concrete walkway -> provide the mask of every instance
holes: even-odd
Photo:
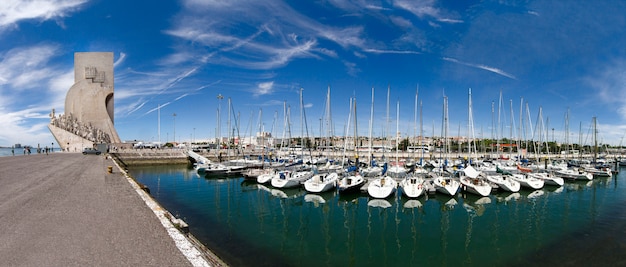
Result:
[[[49,155],[36,155],[5,157],[0,157],[0,241],[0,261],[2,266],[191,266],[190,262],[178,248],[155,214],[145,203],[115,166],[113,174],[108,174],[106,170],[113,163],[101,156],[72,153],[54,153]]]

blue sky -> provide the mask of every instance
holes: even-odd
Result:
[[[65,94],[73,83],[73,52],[110,51],[115,54],[115,125],[122,140],[158,141],[157,108],[161,104],[161,141],[171,141],[176,130],[176,140],[215,138],[217,130],[218,93],[223,95],[220,133],[227,135],[228,97],[233,103],[232,111],[239,116],[241,136],[248,136],[259,128],[259,109],[264,129],[279,137],[283,135],[283,101],[291,107],[292,135],[301,134],[299,91],[302,87],[310,136],[319,136],[324,114],[327,87],[331,87],[331,108],[335,133],[343,136],[351,97],[356,97],[359,134],[368,135],[371,100],[371,87],[375,90],[373,135],[396,132],[396,103],[400,104],[399,129],[403,136],[412,135],[419,126],[414,125],[415,92],[419,86],[424,135],[441,135],[443,95],[449,98],[450,135],[468,135],[468,89],[472,88],[474,137],[492,137],[492,102],[496,108],[496,125],[500,91],[503,95],[500,134],[510,137],[511,107],[513,103],[515,129],[514,138],[518,137],[520,103],[523,103],[524,124],[531,122],[534,133],[541,106],[544,122],[551,130],[548,138],[564,142],[566,134],[566,114],[569,109],[569,141],[577,142],[580,136],[588,145],[592,117],[597,116],[600,142],[618,145],[626,132],[626,13],[626,1],[407,1],[326,0],[312,1],[242,1],[192,0],[176,1],[66,0],[4,0],[0,5],[0,122],[5,128],[0,133],[0,147],[18,143],[34,145],[55,142],[47,128],[51,108],[63,113]],[[386,119],[387,88],[390,88],[390,123]],[[525,136],[532,136],[529,125]]]

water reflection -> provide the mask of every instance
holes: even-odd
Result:
[[[544,193],[543,189],[537,189],[539,190],[529,191],[525,191],[529,193],[527,194],[523,194],[525,195],[527,199],[532,199],[537,198],[544,195]]]
[[[570,238],[571,233],[585,234],[591,229],[612,232],[606,236],[625,236],[607,218],[626,201],[626,190],[617,180],[622,178],[596,179],[592,181],[568,182],[562,187],[547,187],[541,190],[524,190],[514,193],[496,193],[488,197],[469,195],[446,196],[435,194],[416,199],[408,199],[398,195],[394,198],[379,200],[370,199],[364,194],[338,194],[333,191],[320,194],[308,194],[302,189],[276,189],[237,177],[207,179],[185,169],[160,168],[138,168],[130,171],[138,181],[150,187],[152,194],[165,208],[187,220],[194,235],[217,251],[233,258],[236,265],[273,266],[342,266],[387,266],[410,265],[442,266],[463,265],[497,266],[520,265],[552,244],[580,242]],[[569,259],[566,249],[561,254],[550,256]]]
[[[263,191],[268,192],[273,196],[278,198],[287,199],[293,199],[298,198],[304,195],[305,195],[306,191],[302,189],[298,188],[294,188],[280,189],[266,186],[261,184],[257,184],[258,188]]]
[[[385,199],[370,199],[367,204],[369,207],[382,208],[384,209],[392,207],[392,204],[388,201]]]
[[[497,195],[496,194],[496,198],[497,202],[507,203],[512,201],[516,201],[520,199],[521,198],[521,194],[518,192],[504,192]]]
[[[328,191],[330,192],[325,192],[317,194],[310,193],[306,193],[304,197],[305,202],[313,203],[315,207],[319,207],[321,203],[322,204],[325,204],[336,196],[336,191]]]
[[[418,200],[414,199],[410,199],[403,204],[403,208],[408,209],[420,208],[424,205]]]

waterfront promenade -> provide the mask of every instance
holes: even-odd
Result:
[[[0,157],[0,224],[3,228],[0,232],[0,262],[6,266],[192,266],[191,262],[186,258],[155,214],[144,202],[122,173],[114,165],[112,174],[107,172],[107,167],[114,164],[103,156],[87,155],[76,153],[53,153],[49,155],[41,154],[32,155]]]

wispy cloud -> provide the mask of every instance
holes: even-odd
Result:
[[[414,1],[408,0],[399,0],[394,2],[395,6],[406,10],[410,12],[416,16],[422,19],[426,18],[431,17],[440,22],[447,23],[462,23],[462,20],[454,19],[452,14],[448,14],[445,10],[437,7],[435,0]]]
[[[409,20],[405,18],[398,16],[390,16],[390,19],[392,23],[400,27],[405,28],[411,28],[413,27],[413,23]]]
[[[455,63],[471,67],[489,71],[490,72],[506,77],[512,79],[517,80],[517,78],[513,75],[496,68],[484,65],[465,62],[452,58],[446,57],[441,58],[446,61]]]
[[[441,18],[437,19],[437,21],[447,23],[456,24],[460,23],[464,23],[464,21],[462,20],[446,18]]]
[[[9,85],[16,90],[22,90],[31,88],[41,83],[41,81],[46,80],[58,73],[53,67],[48,65],[51,58],[55,56],[59,49],[56,45],[49,45],[45,44],[35,46],[15,48],[8,51],[0,55],[0,85]]]
[[[124,62],[126,58],[126,54],[122,52],[119,55],[118,59],[114,62],[114,67],[118,67],[120,65]]]
[[[538,16],[540,16],[538,12],[531,10],[530,9],[527,13],[531,15]]]
[[[414,51],[410,51],[392,50],[388,50],[370,49],[364,49],[363,51],[365,52],[377,54],[421,54],[420,52]]]
[[[608,106],[614,106],[617,112],[623,120],[626,120],[626,65],[623,58],[609,62],[604,66],[599,68],[592,74],[584,78],[585,83],[592,88],[591,92],[596,92],[595,96],[596,96],[604,103]]]
[[[194,1],[190,0],[184,2],[185,10],[178,16],[176,25],[164,33],[188,42],[190,46],[181,46],[180,51],[171,59],[180,62],[187,60],[195,60],[196,56],[184,51],[197,51],[204,51],[208,64],[231,66],[250,69],[265,70],[283,67],[295,59],[306,58],[337,57],[337,53],[331,49],[320,46],[320,39],[328,40],[344,48],[355,47],[361,47],[365,42],[361,37],[363,30],[361,26],[339,28],[325,25],[306,16],[282,1],[260,1],[241,3],[234,1],[227,3],[219,1]],[[229,30],[234,25],[238,25],[239,31],[236,35]],[[341,5],[350,3],[337,1]],[[268,17],[269,12],[274,16]]]
[[[265,82],[257,84],[257,88],[254,91],[254,95],[257,96],[265,95],[274,93],[273,92],[273,90],[274,82],[272,81],[268,82]]]
[[[37,20],[49,20],[68,16],[69,13],[79,10],[82,5],[89,1],[87,0],[32,0],[28,1],[18,0],[3,0],[3,2],[0,6],[0,32],[10,26],[15,26],[16,23],[22,20],[36,19]]]
[[[357,67],[357,66],[355,63],[346,61],[345,60],[343,61],[345,68],[346,66],[347,72],[348,74],[352,76],[357,76],[358,73],[362,71]]]

